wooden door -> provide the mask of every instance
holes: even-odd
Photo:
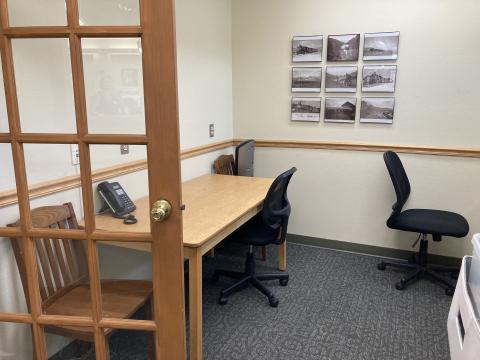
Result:
[[[21,240],[24,251],[25,272],[29,313],[0,312],[0,322],[26,324],[32,329],[35,358],[43,360],[48,358],[44,332],[51,326],[83,327],[92,329],[97,360],[109,357],[106,338],[111,330],[120,329],[145,331],[154,334],[156,359],[186,359],[180,166],[175,41],[174,0],[67,0],[56,9],[60,14],[64,11],[65,23],[49,22],[50,12],[44,16],[42,5],[60,3],[55,1],[0,0],[0,47],[8,123],[5,130],[0,126],[0,145],[8,146],[11,150],[17,197],[20,219],[16,227],[8,227],[0,221],[0,238],[15,238]],[[98,231],[95,225],[95,186],[104,173],[92,169],[93,147],[122,145],[145,147],[148,164],[146,184],[151,206],[159,199],[166,199],[172,206],[171,216],[163,222],[151,221],[151,231],[147,233],[124,232],[120,222],[117,232]],[[106,316],[102,308],[102,285],[100,277],[98,243],[112,241],[152,243],[153,316],[152,320],[136,320]],[[32,224],[32,200],[41,184],[33,188],[28,181],[26,147],[71,144],[79,147],[79,175],[62,178],[59,184],[70,189],[80,187],[83,207],[84,227],[79,229],[61,228],[39,228]],[[91,316],[45,314],[42,302],[40,283],[46,276],[39,273],[35,246],[37,238],[50,239],[67,239],[85,244],[91,304]],[[20,57],[17,49],[28,44],[22,40],[41,40],[66,43],[71,75],[72,111],[74,122],[72,132],[58,121],[53,126],[47,125],[49,118],[27,110],[34,107],[23,93],[31,84],[18,78],[23,65],[32,70],[41,59]],[[104,105],[89,104],[88,57],[95,58],[106,51],[92,52],[89,43],[101,43],[106,40],[113,44],[120,38],[139,44],[136,53],[140,54],[140,72],[128,68],[120,70],[123,84],[126,88],[140,84],[142,95],[127,91],[122,98],[127,104],[120,105],[111,91],[107,102],[117,116],[115,121],[128,120],[135,106],[141,107],[145,123],[140,126],[132,124],[132,131],[123,125],[123,130],[119,132],[115,123],[110,124],[108,118],[94,109]],[[121,11],[127,20],[130,13],[138,12],[138,20],[112,23],[109,19],[109,11]],[[24,126],[26,116],[39,116],[35,126]],[[55,113],[65,104],[52,98],[51,111]],[[90,6],[90,19],[85,19],[81,11]],[[66,60],[55,59],[56,52],[51,52],[51,61],[61,64]],[[106,58],[105,69],[116,55],[109,54]],[[59,91],[45,84],[44,91]],[[46,173],[51,171],[47,165],[41,169]],[[100,102],[105,101],[105,94],[98,96]],[[20,20],[22,10],[29,15]],[[38,68],[30,76],[42,73]],[[24,7],[11,6],[16,2]],[[54,131],[55,126],[64,130]],[[29,16],[36,21],[28,22]],[[40,98],[45,94],[37,93]]]

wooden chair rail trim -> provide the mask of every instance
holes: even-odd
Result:
[[[404,153],[445,156],[468,157],[480,158],[480,148],[468,148],[446,147],[421,146],[401,145],[374,144],[366,143],[344,142],[301,141],[293,140],[274,140],[256,139],[256,147],[284,148],[320,149],[331,150],[342,150],[359,151],[382,152],[389,150]],[[234,139],[233,143],[238,146],[244,139]]]
[[[55,180],[43,182],[35,184],[30,187],[29,195],[31,199],[42,197],[80,187],[81,183],[80,176],[74,175]],[[98,182],[112,178],[148,169],[147,168],[147,160],[140,160],[100,169],[92,171],[92,178],[93,182]],[[184,150],[181,155],[182,160],[190,158],[211,152],[224,149],[233,146],[233,140],[228,140],[219,142]],[[12,189],[6,191],[0,192],[0,208],[18,203],[16,189]]]
[[[302,141],[290,140],[268,140],[260,139],[256,141],[256,147],[316,149],[381,152],[391,150],[402,153],[444,156],[465,157],[480,158],[480,149],[472,148],[439,147],[359,143],[341,142]],[[80,187],[80,176],[74,175],[51,181],[31,185],[29,195],[31,199],[47,196],[56,193]],[[97,182],[147,169],[147,160],[139,160],[124,164],[100,169],[92,172],[92,181]],[[183,160],[211,152],[234,146],[242,142],[242,139],[234,139],[205,145],[189,149],[182,151],[181,158]],[[15,189],[0,192],[0,208],[18,203],[17,195]],[[37,134],[23,134],[24,140],[39,140]],[[102,135],[88,135],[90,142],[95,143],[101,140]],[[9,134],[0,134],[0,140],[2,137],[9,138]],[[141,142],[143,138],[137,139]]]

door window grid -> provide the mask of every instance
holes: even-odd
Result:
[[[98,263],[98,251],[96,241],[152,241],[151,234],[96,234],[92,207],[93,197],[91,186],[92,180],[90,157],[90,144],[116,144],[127,143],[148,145],[147,136],[111,135],[90,135],[88,132],[82,62],[81,38],[94,36],[100,32],[102,37],[115,37],[119,36],[142,37],[142,27],[79,27],[78,0],[66,1],[68,27],[37,27],[9,28],[6,9],[6,0],[0,0],[0,50],[4,65],[4,79],[7,89],[6,93],[10,132],[0,134],[0,142],[10,144],[12,148],[20,211],[20,229],[0,228],[0,236],[20,236],[25,248],[25,260],[27,264],[28,290],[31,295],[29,303],[32,314],[0,314],[0,321],[31,324],[36,356],[40,359],[46,359],[47,355],[43,327],[55,324],[95,327],[95,344],[97,359],[105,359],[106,347],[103,329],[108,328],[156,331],[156,323],[152,321],[142,321],[115,319],[102,319],[101,300]],[[34,38],[55,37],[69,37],[71,50],[77,134],[26,134],[21,131],[17,96],[15,86],[11,40],[18,37]],[[85,206],[85,215],[86,225],[83,231],[58,231],[32,229],[23,145],[25,143],[59,143],[78,143],[81,163],[81,184]],[[92,318],[84,318],[64,316],[50,316],[42,314],[38,275],[34,245],[34,237],[66,237],[87,241],[88,270],[91,278]]]

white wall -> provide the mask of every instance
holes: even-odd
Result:
[[[480,127],[476,114],[477,99],[479,95],[480,69],[477,65],[480,51],[475,45],[480,39],[478,17],[480,2],[473,0],[456,1],[452,0],[399,1],[385,0],[297,0],[239,0],[233,2],[234,126],[234,136],[240,138],[365,142],[369,143],[477,147]],[[393,201],[394,193],[380,153],[283,149],[258,149],[256,153],[256,175],[273,176],[292,165],[300,168],[292,183],[290,194],[293,210],[290,232],[309,236],[395,248],[408,249],[415,235],[402,235],[384,227]],[[325,35],[325,48],[328,34],[359,33],[400,30],[400,39],[394,125],[386,125],[307,123],[290,122],[291,80],[291,40],[294,35]],[[472,231],[465,240],[448,239],[432,246],[434,253],[458,257],[471,252],[469,241],[472,233],[480,231],[478,179],[480,175],[480,160],[448,157],[402,155],[413,186],[412,198],[407,206],[447,209],[460,212],[470,221]],[[323,62],[294,66],[326,66]]]
[[[177,0],[177,47],[181,149],[185,149],[233,138],[231,0]],[[67,132],[75,131],[68,52],[63,40],[18,40],[14,46],[18,84],[21,88],[20,96],[22,121],[25,130],[40,132],[56,131]],[[143,108],[137,111],[129,99],[138,99],[138,90],[141,86],[141,74],[137,85],[127,84],[122,78],[122,68],[138,70],[140,52],[136,42],[122,40],[105,42],[97,40],[84,42],[88,115],[91,129],[95,132],[110,131],[115,128],[115,132],[142,131]],[[26,158],[29,183],[57,179],[65,176],[78,174],[79,168],[70,164],[69,145],[35,145],[26,147]],[[101,247],[99,251],[102,277],[151,278],[151,263],[149,254],[106,247]],[[9,240],[0,237],[0,280],[3,290],[0,295],[0,312],[26,312],[26,307],[22,288]],[[28,326],[0,324],[0,358],[31,359],[31,342]],[[15,25],[30,25],[33,18],[36,25],[51,21],[61,25],[65,22],[58,8],[64,1],[41,1],[41,8],[29,12],[30,1],[9,2]],[[119,146],[92,146],[92,167],[96,169],[145,158],[145,147],[131,147],[129,155],[120,156]],[[213,160],[220,154],[231,152],[229,148],[182,161],[182,181],[211,172]],[[78,218],[83,218],[80,190],[76,189],[31,201],[31,208],[73,201]],[[145,171],[116,178],[134,200],[147,195],[147,176]],[[0,163],[4,165],[0,179],[0,191],[15,188],[14,176],[11,165],[11,153],[8,145],[0,145]],[[0,227],[18,219],[18,206],[0,207]],[[50,355],[65,345],[67,340],[60,337],[48,335],[47,340]],[[8,130],[2,89],[0,93],[0,133]],[[119,114],[107,106],[111,100],[127,104]],[[50,6],[48,21],[37,15]],[[83,13],[85,22],[97,21],[98,17],[87,17],[87,6]],[[215,123],[215,137],[209,138],[209,126]],[[90,6],[95,6],[95,1],[87,1]]]
[[[177,18],[177,47],[179,96],[181,145],[183,149],[232,138],[233,132],[232,83],[232,0],[177,0],[176,4]],[[215,138],[209,138],[209,124],[215,124]]]

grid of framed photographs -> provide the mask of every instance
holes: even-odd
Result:
[[[397,65],[391,62],[398,60],[399,32],[364,33],[362,47],[360,34],[329,35],[326,39],[326,58],[327,64],[324,71],[322,66],[314,66],[308,63],[322,63],[324,51],[324,36],[320,35],[304,36],[295,36],[292,41],[292,61],[295,65],[292,69],[291,91],[297,95],[292,97],[291,108],[291,121],[321,122],[322,99],[320,96],[304,97],[299,93],[321,94],[323,88],[325,93],[324,122],[355,123],[357,116],[357,107],[361,123],[368,123],[389,124],[393,123],[395,104],[394,95],[397,78]],[[361,91],[361,97],[360,102],[357,106],[357,91]],[[312,66],[298,66],[301,62]],[[360,58],[364,64],[358,64]],[[387,63],[378,63],[380,60]],[[334,63],[344,63],[338,65]]]

